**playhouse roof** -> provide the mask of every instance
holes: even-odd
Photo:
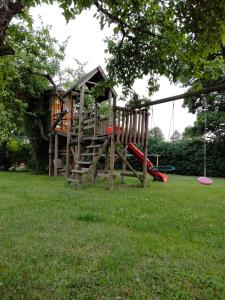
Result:
[[[93,69],[93,70],[82,77],[70,88],[64,93],[64,96],[66,96],[69,92],[74,91],[78,89],[84,85],[84,84],[90,89],[96,84],[107,80],[107,77],[100,65],[97,68]],[[113,96],[117,97],[117,94],[114,88],[106,88],[103,96],[99,96],[98,98],[98,102],[100,102],[104,101],[108,99],[109,90],[111,90]]]

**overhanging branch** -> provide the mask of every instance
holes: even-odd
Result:
[[[63,97],[59,94],[58,87],[55,83],[52,77],[48,74],[46,74],[38,72],[33,71],[29,69],[27,69],[25,70],[31,74],[41,76],[47,79],[53,86],[54,90],[54,94],[58,96],[59,100],[60,99],[63,103],[64,101]]]

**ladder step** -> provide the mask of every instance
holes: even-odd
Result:
[[[88,141],[93,139],[93,135],[92,137],[84,137],[83,136],[82,141]]]
[[[71,173],[84,174],[88,172],[88,169],[85,169],[81,170],[71,170]]]
[[[98,136],[93,138],[92,136],[92,141],[106,141],[104,140],[110,136],[108,135],[104,135],[102,136]]]
[[[78,163],[76,164],[83,165],[90,165],[93,163],[90,161],[79,161],[75,163]]]
[[[81,156],[95,156],[99,154],[97,153],[85,153],[81,154]]]
[[[97,137],[107,137],[111,134],[106,133],[104,134],[98,134]]]
[[[77,143],[77,139],[73,139],[70,141],[70,145],[78,144]]]
[[[91,145],[85,147],[89,149],[92,148],[98,148],[102,147],[102,144],[95,144],[97,145]]]

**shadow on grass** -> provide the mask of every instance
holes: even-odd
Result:
[[[105,221],[105,219],[100,216],[96,214],[94,214],[90,212],[85,212],[87,213],[82,213],[76,216],[76,218],[78,221],[89,222],[100,223]]]

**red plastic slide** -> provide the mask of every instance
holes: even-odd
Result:
[[[154,177],[154,179],[159,181],[166,182],[168,181],[168,176],[165,174],[161,173],[156,170],[153,169],[153,164],[147,158],[147,170],[150,175]],[[141,164],[143,163],[144,156],[143,152],[140,151],[133,143],[129,143],[128,146],[128,151],[136,157]]]

